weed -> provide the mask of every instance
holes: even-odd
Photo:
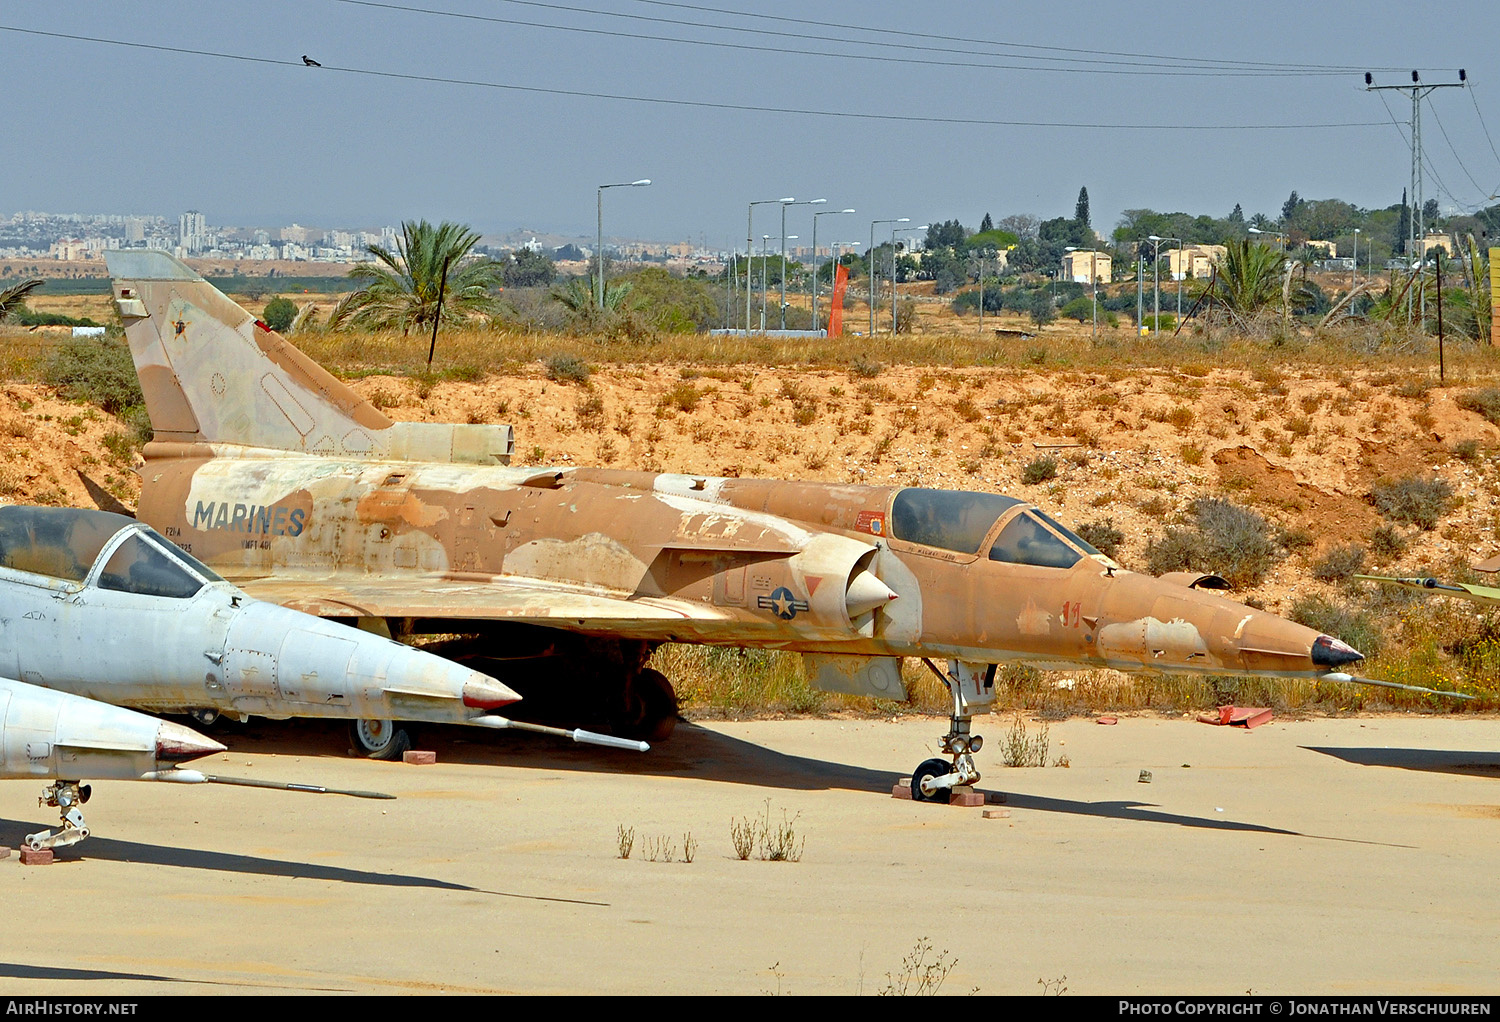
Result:
[[[1397,522],[1416,525],[1424,530],[1431,530],[1448,511],[1453,490],[1450,484],[1438,477],[1406,476],[1396,480],[1386,479],[1378,480],[1372,487],[1370,497],[1373,504],[1382,515]]]
[[[1022,470],[1022,481],[1029,485],[1035,485],[1052,479],[1057,476],[1059,466],[1056,458],[1049,455],[1030,461]]]
[[[602,432],[606,423],[605,406],[602,396],[596,392],[590,391],[575,404],[575,413],[580,428],[587,431]]]
[[[622,824],[617,826],[617,835],[618,857],[622,859],[629,859],[634,843],[635,833],[633,828],[627,828]]]
[[[1003,760],[1006,766],[1017,767],[1046,766],[1049,742],[1048,725],[1044,722],[1040,724],[1040,732],[1029,735],[1024,717],[1018,714],[1013,719],[1013,724],[1003,741]]]
[[[1184,463],[1190,466],[1197,466],[1201,464],[1204,457],[1204,453],[1201,448],[1192,444],[1181,446],[1180,453],[1181,457]]]
[[[584,384],[588,382],[593,369],[584,361],[572,355],[563,353],[555,353],[547,356],[542,360],[546,370],[547,377],[555,382]]]
[[[693,862],[698,847],[698,843],[693,837],[690,831],[684,834],[683,843],[683,861],[689,864]]]
[[[849,369],[850,375],[865,378],[873,378],[879,375],[883,368],[880,362],[861,357],[857,357],[850,365]]]
[[[690,413],[696,408],[703,397],[705,393],[694,385],[684,381],[677,384],[659,400],[659,408],[670,410],[674,408],[680,411]],[[769,404],[768,399],[762,398],[763,404]]]
[[[756,842],[756,826],[754,821],[746,817],[738,820],[731,820],[731,840],[737,858],[741,860],[748,860],[755,848]]]
[[[939,952],[929,960],[929,956],[933,954],[933,946],[927,937],[921,937],[910,952],[903,957],[899,974],[886,973],[886,982],[879,992],[879,996],[935,995],[958,962],[957,957],[951,957],[946,949]]]
[[[1066,980],[1066,975],[1062,975],[1051,980],[1046,980],[1039,978],[1037,982],[1043,987],[1041,996],[1059,996],[1067,991]]]
[[[1454,456],[1460,460],[1469,463],[1477,462],[1480,458],[1480,450],[1478,442],[1472,439],[1466,439],[1455,443],[1453,450]]]
[[[805,843],[805,837],[800,837],[796,834],[795,825],[800,813],[788,818],[784,809],[782,822],[772,824],[770,817],[770,803],[767,799],[765,815],[760,827],[760,857],[767,861],[782,861],[793,862],[800,861]]]
[[[378,409],[385,409],[399,406],[401,402],[400,396],[383,388],[376,388],[371,394],[369,399],[371,404]]]
[[[134,438],[129,433],[122,431],[114,431],[102,437],[102,444],[117,461],[126,463],[137,448],[137,444]]]

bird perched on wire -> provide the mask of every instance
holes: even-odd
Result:
[[[306,55],[302,55],[302,60],[305,65],[312,67],[321,67],[322,65],[318,62],[312,59]]]

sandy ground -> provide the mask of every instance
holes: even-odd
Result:
[[[202,786],[102,783],[87,811],[97,836],[46,868],[0,859],[7,923],[0,963],[0,994],[122,995],[239,992],[876,994],[924,937],[933,945],[926,961],[955,964],[942,993],[1040,994],[1039,981],[1061,981],[1072,994],[1213,993],[1306,994],[1495,992],[1500,968],[1494,852],[1500,819],[1500,743],[1495,720],[1410,717],[1275,722],[1252,732],[1142,716],[1104,727],[1082,718],[1051,725],[1051,756],[1067,755],[1070,769],[1000,767],[1001,721],[985,720],[984,790],[1005,794],[1008,817],[891,799],[891,781],[932,751],[942,720],[801,720],[689,725],[644,757],[559,744],[518,735],[428,734],[440,764],[423,768],[350,759],[339,731],[307,722],[230,732],[234,751],[206,762],[218,772],[384,790],[400,796],[391,803]],[[800,862],[739,861],[731,851],[730,821],[767,812],[806,840]],[[52,817],[33,803],[39,783],[0,782],[0,841],[10,845]],[[647,861],[650,844],[671,841],[676,862]],[[618,858],[619,827],[635,830],[632,858]],[[693,862],[681,861],[687,833],[698,843]]]

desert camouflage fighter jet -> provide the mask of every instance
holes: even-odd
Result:
[[[105,254],[156,436],[145,449],[140,517],[257,597],[325,616],[385,625],[395,632],[465,634],[470,650],[511,664],[502,674],[532,701],[550,690],[613,710],[616,730],[661,735],[675,717],[675,697],[667,680],[644,664],[658,643],[679,642],[801,651],[814,683],[825,690],[902,699],[901,657],[922,657],[951,690],[952,716],[941,759],[926,760],[913,775],[917,798],[947,801],[952,787],[976,781],[971,717],[993,704],[996,664],[1017,661],[1046,668],[1349,679],[1340,670],[1363,657],[1342,641],[1208,592],[1223,580],[1188,573],[1153,578],[1124,570],[1042,510],[1022,500],[991,493],[511,465],[510,427],[394,422],[180,262],[161,252],[119,251]]]

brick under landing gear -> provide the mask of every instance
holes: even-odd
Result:
[[[957,785],[948,789],[949,797],[945,802],[950,805],[964,807],[978,807],[987,803],[984,793],[976,791],[969,785]],[[902,778],[892,789],[892,798],[912,800],[914,796],[912,786],[912,778]],[[917,799],[923,801],[940,801],[942,800]]]

